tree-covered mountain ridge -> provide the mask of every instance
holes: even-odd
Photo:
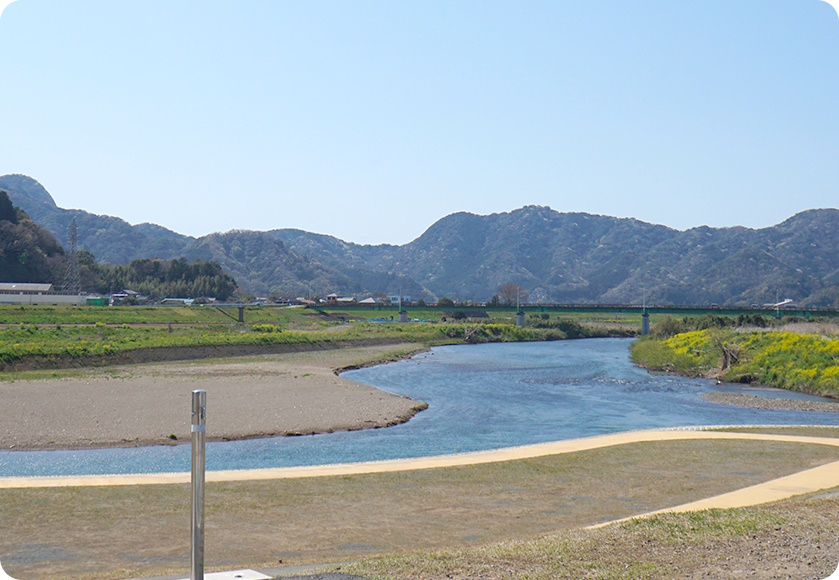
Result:
[[[241,287],[255,294],[352,294],[398,292],[427,300],[444,296],[462,300],[488,301],[503,283],[523,285],[533,301],[563,303],[621,303],[694,304],[747,305],[774,302],[776,297],[792,299],[801,306],[839,307],[839,209],[806,210],[774,226],[760,229],[698,227],[683,231],[634,219],[577,213],[562,213],[544,206],[527,206],[508,212],[484,215],[459,212],[440,219],[415,240],[405,245],[361,245],[296,229],[280,229],[263,232],[233,230],[193,239],[152,224],[131,225],[118,218],[59,208],[39,183],[25,176],[1,176],[0,187],[37,222],[63,241],[72,216],[77,218],[79,246],[92,252],[98,259],[121,263],[149,257],[214,260],[235,277]]]

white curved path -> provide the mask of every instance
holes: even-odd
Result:
[[[206,471],[206,482],[229,482],[379,473],[482,464],[576,452],[641,442],[692,440],[746,440],[791,442],[839,447],[839,438],[715,431],[695,429],[677,430],[667,428],[627,432],[570,440],[494,450],[422,458],[402,459],[371,462],[245,470]],[[684,511],[690,509],[700,510],[715,507],[737,507],[758,504],[839,486],[839,461],[716,497],[669,509]],[[14,488],[181,484],[190,483],[190,472],[153,474],[61,476],[53,477],[20,477],[0,478],[0,489]]]

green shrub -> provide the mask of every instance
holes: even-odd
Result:
[[[635,363],[650,370],[691,375],[696,375],[701,372],[695,359],[687,354],[677,352],[663,341],[656,340],[650,337],[645,337],[634,342],[630,350],[630,358]]]
[[[687,326],[684,321],[679,321],[668,315],[654,325],[651,331],[652,337],[659,339],[665,339],[685,331],[687,330]]]
[[[269,333],[275,333],[282,332],[282,330],[279,326],[272,324],[254,324],[251,328],[254,332]]]

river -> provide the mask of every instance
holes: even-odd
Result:
[[[652,374],[631,364],[628,356],[628,339],[588,339],[540,343],[510,343],[439,347],[405,361],[347,372],[344,377],[429,403],[429,407],[407,423],[390,428],[319,435],[211,443],[207,445],[207,470],[219,470],[326,464],[436,455],[523,445],[646,428],[738,424],[804,424],[839,425],[839,413],[772,411],[720,405],[703,401],[702,394],[721,389],[779,396],[779,392],[731,385],[717,386],[713,381]],[[62,451],[28,451],[0,452],[0,476],[141,473],[189,471],[190,449],[189,445]],[[208,401],[207,430],[212,434],[212,401]],[[794,393],[781,394],[788,397],[805,397]]]

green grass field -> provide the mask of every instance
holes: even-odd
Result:
[[[238,323],[238,309],[203,306],[181,307],[81,307],[1,306],[0,312],[0,368],[26,370],[87,364],[105,364],[118,353],[155,348],[221,346],[230,345],[289,345],[374,340],[418,343],[426,346],[470,342],[532,341],[603,336],[627,336],[633,333],[633,325],[600,315],[574,318],[546,315],[530,316],[524,328],[515,326],[514,312],[498,310],[485,318],[454,317],[449,311],[430,309],[411,311],[409,323],[397,323],[397,308],[378,310],[359,308],[338,309],[259,307],[247,307],[244,312],[244,323]],[[46,362],[35,357],[50,358]]]

